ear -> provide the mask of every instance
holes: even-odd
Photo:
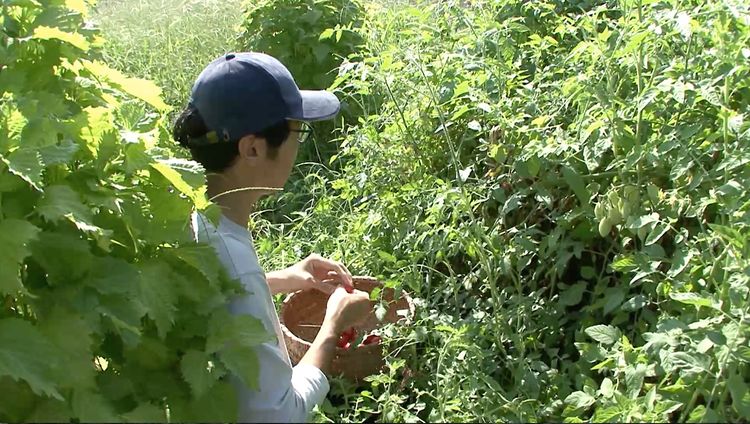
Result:
[[[240,160],[254,162],[261,158],[265,157],[267,147],[265,139],[256,137],[255,135],[248,135],[239,140],[238,146],[238,153]]]

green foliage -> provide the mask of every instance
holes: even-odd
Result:
[[[202,178],[196,165],[171,158],[159,141],[166,137],[165,105],[156,86],[149,81],[130,78],[96,60],[101,41],[86,20],[89,8],[84,1],[4,1],[0,20],[0,285],[0,421],[93,422],[194,421],[219,418],[233,420],[238,408],[227,383],[219,379],[232,369],[250,385],[257,384],[257,363],[238,359],[268,337],[257,319],[229,317],[224,305],[243,290],[226,276],[211,247],[195,244],[188,230],[189,212],[210,208],[203,197]]]
[[[338,67],[347,57],[358,52],[363,42],[357,31],[361,25],[364,11],[358,0],[274,0],[254,1],[250,0],[243,3],[244,19],[238,39],[240,49],[264,52],[275,57],[288,67],[300,87],[304,89],[326,89],[335,80]]]
[[[337,381],[318,421],[612,421],[747,421],[748,361],[743,357],[750,333],[747,320],[750,276],[750,166],[749,6],[740,2],[678,2],[450,1],[370,4],[362,32],[368,48],[364,57],[342,64],[334,87],[347,86],[352,99],[382,96],[378,105],[345,131],[340,151],[325,164],[303,164],[300,181],[279,203],[295,196],[311,196],[305,207],[282,226],[258,220],[254,227],[261,257],[272,267],[287,265],[313,251],[343,260],[354,273],[376,275],[418,295],[420,316],[413,326],[388,329],[388,370],[360,388]]]

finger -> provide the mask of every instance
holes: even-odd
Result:
[[[337,270],[344,281],[345,279],[346,283],[347,281],[349,286],[353,288],[353,280],[352,275],[344,264],[340,262],[335,262],[336,267],[337,265]]]
[[[335,261],[327,259],[322,259],[321,261],[328,269],[328,275],[332,271],[336,273],[341,279],[343,284],[349,288],[353,289],[353,280],[351,275],[342,263]]]
[[[341,267],[345,270],[346,273],[352,280],[353,283],[353,275],[350,271],[346,266],[346,265],[340,262]]]
[[[340,285],[336,284],[335,280],[324,280],[314,286],[317,290],[327,295],[331,295],[336,289]]]

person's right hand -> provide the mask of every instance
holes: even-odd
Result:
[[[337,334],[344,330],[363,322],[372,310],[372,304],[367,293],[356,289],[353,293],[347,293],[344,287],[337,287],[329,298],[327,304],[326,312],[324,320],[329,322],[334,328]]]

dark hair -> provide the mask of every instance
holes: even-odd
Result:
[[[192,158],[199,163],[209,172],[222,172],[231,165],[237,157],[239,140],[222,141],[207,145],[194,145],[189,143],[190,139],[200,138],[206,135],[209,131],[203,119],[197,109],[189,105],[177,118],[174,125],[172,135],[174,140],[184,147],[190,150]],[[258,137],[265,139],[269,147],[268,157],[274,160],[278,153],[278,149],[289,136],[290,130],[288,121],[283,120],[254,134]]]

